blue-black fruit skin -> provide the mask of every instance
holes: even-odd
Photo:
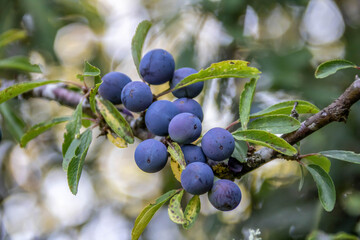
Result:
[[[182,98],[184,97],[189,98],[193,98],[199,95],[201,92],[204,86],[204,82],[198,82],[179,89],[172,92],[173,95],[178,98]],[[170,83],[170,88],[174,88],[178,83],[186,77],[197,72],[195,69],[191,68],[180,68],[180,69],[175,70],[173,78]]]
[[[169,81],[172,79],[175,69],[175,62],[173,57],[170,53],[165,50],[161,49],[155,49],[146,53],[143,57],[140,62],[139,69],[141,75],[144,80],[149,83],[155,85],[159,85]]]
[[[181,149],[184,155],[186,165],[188,165],[194,162],[201,162],[206,163],[206,157],[203,152],[201,148],[201,147],[191,144],[186,144],[181,146]]]
[[[102,81],[103,81],[98,90],[100,96],[107,100],[108,100],[114,104],[120,104],[122,103],[121,98],[121,93],[123,89],[127,84],[131,82],[131,79],[126,75],[122,73],[118,72],[110,72],[108,73],[102,77]]]
[[[200,137],[202,129],[201,121],[198,117],[191,113],[181,113],[177,115],[169,122],[168,132],[171,139],[181,144],[188,144],[194,141]]]
[[[201,146],[204,153],[207,157],[215,161],[221,161],[229,158],[233,152],[235,147],[235,142],[233,137],[230,132],[222,128],[212,128],[204,135],[201,142]]]
[[[164,136],[168,135],[168,128],[169,124],[173,117],[180,113],[180,112],[174,103],[171,102],[166,100],[160,100],[153,102],[147,110],[145,116],[145,123],[149,131],[154,134],[160,136]]]
[[[189,193],[195,195],[199,195],[203,194],[207,192],[212,188],[214,179],[214,175],[212,170],[210,166],[204,163],[200,162],[195,162],[186,166],[186,168],[182,171],[181,176],[181,184],[184,189]]]
[[[242,196],[241,191],[237,184],[229,180],[223,179],[219,179],[221,180],[216,181],[211,189],[208,194],[208,198],[211,204],[217,209],[223,211],[229,211],[235,209],[239,204],[241,200]]]
[[[152,139],[147,139],[139,144],[136,149],[135,152],[135,161],[138,167],[143,171],[148,173],[152,173],[160,171],[166,165],[168,157],[167,153],[167,149],[165,145],[159,141]]]
[[[228,167],[230,171],[236,174],[240,173],[243,170],[244,166],[240,161],[235,158],[231,157],[230,156],[228,163]]]
[[[199,118],[202,123],[203,119],[203,113],[201,105],[196,101],[190,98],[181,98],[174,101],[173,102],[178,108],[180,111],[181,112],[186,112],[191,113],[195,115]]]
[[[153,98],[153,96],[150,88],[146,83],[137,81],[135,82],[131,82],[126,85],[123,89],[121,93],[121,98],[122,102],[127,109],[133,112],[140,112],[145,110],[151,105]]]

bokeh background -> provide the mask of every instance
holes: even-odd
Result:
[[[139,22],[146,19],[153,23],[144,46],[144,52],[156,48],[164,48],[173,54],[177,67],[192,67],[198,70],[218,61],[230,59],[246,60],[263,72],[258,82],[253,111],[257,111],[280,101],[292,99],[305,99],[322,109],[338,97],[355,78],[357,70],[345,70],[325,79],[314,79],[314,72],[318,63],[335,58],[344,58],[360,65],[360,1],[356,0],[266,0],[120,0],[0,0],[0,34],[11,29],[25,30],[25,37],[0,48],[0,59],[18,55],[28,56],[32,63],[40,64],[43,74],[29,74],[11,71],[0,71],[1,83],[28,79],[55,79],[78,81],[75,76],[82,71],[85,60],[100,68],[103,74],[112,71],[122,71],[135,80],[139,80],[131,55],[131,39]],[[56,103],[41,99],[24,100],[20,97],[0,106],[3,139],[0,145],[0,239],[49,239],[53,240],[78,239],[129,239],[135,218],[144,206],[166,191],[180,186],[173,177],[169,166],[157,174],[146,174],[137,168],[133,159],[134,150],[139,141],[125,149],[117,148],[104,138],[95,135],[86,160],[77,195],[73,196],[68,189],[65,172],[61,168],[64,125],[59,126],[31,141],[25,149],[20,148],[16,140],[30,126],[57,116],[70,115],[72,110]],[[330,239],[330,235],[342,232],[360,236],[360,167],[332,160],[331,173],[337,190],[337,202],[334,210],[328,214],[322,209],[317,197],[317,189],[310,175],[306,174],[304,187],[299,191],[300,170],[297,163],[276,160],[238,181],[244,197],[239,207],[233,211],[224,213],[215,210],[203,195],[201,215],[193,228],[186,231],[168,219],[166,208],[162,208],[154,217],[141,239],[251,239],[250,232],[261,231],[257,236],[263,239],[305,239],[314,231],[318,231],[316,239]],[[246,80],[234,79],[215,79],[206,82],[204,91],[197,99],[203,106],[205,114],[203,132],[215,126],[224,127],[237,118],[239,95]],[[325,150],[338,149],[360,152],[360,103],[352,107],[347,123],[334,123],[315,133],[301,143],[302,154]],[[158,86],[152,90],[157,93],[168,86]]]

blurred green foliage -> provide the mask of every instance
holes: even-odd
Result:
[[[313,44],[303,33],[304,29],[303,20],[308,7],[319,0],[303,1],[218,0],[178,1],[171,3],[164,0],[138,1],[126,1],[119,3],[124,12],[118,14],[110,11],[115,1],[69,0],[2,0],[0,12],[0,34],[17,29],[13,39],[0,46],[0,60],[20,55],[30,57],[36,52],[47,66],[42,77],[54,79],[68,77],[64,72],[69,71],[73,81],[83,65],[69,64],[60,57],[54,46],[60,30],[72,24],[80,24],[90,29],[95,39],[86,56],[90,62],[104,73],[115,68],[132,71],[127,63],[132,63],[130,55],[130,42],[128,42],[129,55],[114,56],[118,49],[106,50],[107,44],[104,39],[109,28],[117,19],[122,27],[128,24],[134,27],[132,32],[125,32],[132,38],[137,23],[144,19],[150,20],[154,27],[145,46],[166,48],[175,54],[177,67],[204,68],[217,61],[229,59],[239,59],[251,62],[251,66],[258,67],[262,73],[255,96],[254,110],[260,110],[281,100],[302,99],[313,103],[321,109],[338,97],[354,79],[358,71],[354,69],[343,71],[324,79],[315,79],[314,74],[317,64],[332,58],[343,58],[360,65],[359,45],[360,37],[360,2],[355,0],[325,1],[341,13],[345,29],[340,38],[326,44]],[[317,196],[317,189],[309,174],[305,176],[304,188],[298,192],[299,171],[294,168],[284,169],[282,164],[278,169],[266,168],[261,172],[250,174],[241,180],[241,184],[249,191],[249,216],[233,222],[227,220],[222,214],[209,211],[200,217],[194,228],[187,231],[175,229],[178,234],[174,239],[215,239],[248,239],[250,229],[260,229],[262,239],[304,239],[311,234],[310,239],[341,239],[341,232],[360,236],[359,208],[360,202],[360,168],[347,163],[331,160],[330,174],[334,181],[338,200],[333,211],[329,213],[322,212]],[[9,199],[13,193],[24,192],[41,195],[40,185],[20,184],[14,174],[6,145],[14,139],[19,140],[26,125],[31,125],[26,109],[30,108],[25,101],[12,99],[11,104],[2,104],[0,109],[5,141],[0,148],[2,169],[0,180],[0,200]],[[333,149],[340,149],[360,152],[360,106],[357,102],[351,111],[347,123],[334,123],[316,132],[301,143],[301,154]],[[232,111],[231,119],[237,119],[239,95],[244,85],[243,81],[220,80],[206,83],[204,94],[198,99],[202,102],[214,101],[220,115]],[[99,174],[96,164],[99,156],[95,155],[85,163],[84,168],[90,173],[99,198],[99,206],[131,204],[124,200],[119,203],[104,193],[106,186],[98,182]],[[64,227],[54,228],[49,232],[42,231],[33,238],[51,239],[53,232],[61,232],[73,238],[78,237],[71,229],[80,229],[98,215],[95,210],[82,224]],[[1,86],[10,81],[18,81],[34,77],[17,71],[0,71]],[[162,175],[162,192],[179,186],[168,168]],[[46,172],[60,164],[59,156],[43,165],[37,173],[42,178]],[[61,155],[56,139],[50,137],[47,142],[49,151]],[[116,212],[132,222],[135,218],[129,209],[140,209],[133,206]],[[0,239],[12,238],[4,219],[4,233],[0,232]],[[155,239],[151,233],[155,229],[156,223],[145,232],[144,239]],[[252,18],[250,33],[245,31],[249,24],[250,11],[257,13]],[[149,199],[137,199],[138,206],[143,206]],[[60,50],[64,51],[74,42],[68,41]],[[71,41],[85,42],[85,36],[81,41],[71,37]],[[1,216],[6,213],[6,207],[2,206]],[[152,221],[170,221],[156,218]],[[122,199],[129,199],[128,192]],[[104,146],[99,141],[98,148]],[[42,105],[35,110],[40,112]],[[122,35],[119,41],[126,38]]]

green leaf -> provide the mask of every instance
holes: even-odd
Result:
[[[82,125],[81,119],[82,115],[82,102],[80,102],[77,106],[71,117],[71,120],[67,123],[66,127],[66,131],[64,134],[64,141],[62,145],[62,152],[64,158],[66,154],[69,147],[72,142],[80,133],[80,129]]]
[[[154,204],[150,204],[144,208],[135,221],[134,227],[132,230],[132,240],[137,240],[143,232],[155,213],[171,198],[179,191],[176,190],[172,190],[157,198]]]
[[[299,121],[292,117],[285,115],[268,115],[270,116],[266,116],[259,118],[255,119],[251,122],[249,123],[248,128],[251,129],[255,129],[262,130],[270,132],[274,134],[280,134],[292,132],[296,130],[300,127],[301,123]]]
[[[235,158],[242,163],[244,163],[246,162],[248,147],[245,141],[235,141],[235,147],[234,151],[231,156]]]
[[[196,220],[199,214],[201,206],[200,200],[198,195],[194,195],[191,199],[187,205],[185,209],[184,216],[186,220],[186,221],[183,225],[183,226],[185,229],[189,229],[192,227]]]
[[[100,88],[101,83],[97,83],[94,88],[93,87],[90,91],[89,97],[89,101],[91,109],[95,114],[96,112],[96,101],[95,97],[98,92],[99,86]]]
[[[30,63],[28,58],[23,56],[14,56],[4,59],[0,60],[0,69],[10,70],[14,70],[26,72],[30,72],[41,73],[41,71],[38,65]]]
[[[314,114],[320,111],[316,106],[306,101],[298,100],[293,100],[291,101],[287,101],[276,104],[273,105],[263,110],[253,114],[249,117],[254,118],[256,118],[261,116],[274,115],[279,114],[290,115],[296,101],[298,104],[296,108],[296,111],[300,114]]]
[[[312,164],[317,165],[322,168],[325,172],[329,173],[331,165],[331,164],[330,160],[326,157],[321,155],[312,155],[314,156],[309,156],[301,160],[304,163],[308,165]]]
[[[336,198],[335,186],[331,178],[322,168],[317,165],[309,164],[311,165],[305,165],[307,169],[311,174],[313,178],[316,183],[318,189],[318,193],[320,201],[324,209],[329,212],[333,210],[335,204]]]
[[[145,20],[138,24],[134,37],[133,35],[132,41],[131,48],[133,60],[137,70],[140,76],[139,68],[140,60],[141,62],[143,44],[144,44],[147,34],[152,24],[150,21]]]
[[[324,232],[317,230],[316,230],[312,232],[307,236],[306,240],[359,240],[359,238],[358,237],[344,232],[340,232],[336,234],[328,234]]]
[[[5,122],[6,126],[6,130],[9,131],[16,141],[19,142],[23,134],[24,134],[23,129],[25,128],[25,124],[23,120],[18,116],[16,111],[13,110],[10,106],[9,102],[5,102],[5,103],[0,104],[0,112]]]
[[[68,148],[64,157],[63,158],[62,166],[63,170],[67,172],[68,168],[69,165],[72,159],[76,157],[77,152],[81,143],[80,138],[80,136],[77,136],[77,137],[73,139]]]
[[[331,150],[327,151],[323,151],[318,153],[322,155],[331,158],[348,162],[353,163],[360,164],[360,154],[355,153],[350,151],[336,150]]]
[[[88,129],[83,133],[82,133],[79,140],[80,142],[79,146],[76,151],[76,157],[72,158],[68,166],[67,171],[67,178],[69,187],[71,191],[74,195],[76,195],[78,190],[78,186],[82,171],[85,158],[92,140],[92,130]]]
[[[173,90],[175,90],[189,85],[194,83],[203,81],[216,78],[228,78],[232,77],[239,78],[258,78],[261,72],[256,68],[248,66],[248,62],[240,60],[229,60],[211,64],[211,66],[205,69],[200,70],[198,73],[192,74],[188,76],[178,83]]]
[[[169,142],[168,147],[167,149],[172,159],[174,159],[180,165],[181,169],[185,169],[186,165],[186,164],[183,153],[181,149],[181,148],[178,143],[174,142]]]
[[[10,43],[15,41],[18,40],[26,38],[27,35],[25,30],[15,29],[11,29],[5,32],[0,35],[0,48],[9,44]]]
[[[239,105],[239,119],[241,123],[242,129],[246,130],[249,119],[251,106],[253,99],[255,91],[257,79],[251,79],[250,82],[246,83],[242,92],[240,96]]]
[[[0,103],[2,103],[23,93],[33,89],[37,87],[42,86],[48,84],[57,83],[61,81],[57,80],[50,80],[48,81],[32,81],[15,84],[1,91],[0,92]]]
[[[97,105],[101,114],[104,118],[106,122],[113,131],[120,137],[124,139],[127,143],[132,144],[134,141],[134,136],[132,132],[131,128],[129,124],[117,109],[110,101],[102,99],[97,97],[96,99]]]
[[[303,165],[299,164],[301,174],[298,188],[298,191],[302,191],[301,190],[304,184],[304,178],[305,180],[304,173],[304,169]]]
[[[353,63],[349,61],[340,59],[336,59],[334,60],[327,61],[325,62],[320,64],[317,68],[315,72],[315,77],[318,78],[324,78],[335,73],[339,70],[349,68],[356,68],[357,66]]]
[[[83,69],[83,74],[78,74],[77,77],[82,81],[84,81],[84,77],[94,77],[94,85],[98,85],[96,84],[101,83],[101,79],[100,75],[101,73],[100,69],[92,65],[87,61],[85,61],[84,70]]]
[[[182,191],[171,198],[168,208],[168,213],[170,220],[171,220],[175,223],[179,224],[183,224],[186,222],[183,211],[181,207],[181,200],[184,193],[184,190],[182,190]]]
[[[27,143],[31,140],[38,136],[42,133],[48,130],[52,127],[56,125],[67,121],[70,120],[70,117],[58,117],[60,118],[55,118],[49,121],[40,123],[33,126],[23,135],[20,142],[20,146],[22,147],[26,147]]]
[[[292,156],[296,154],[297,154],[297,150],[287,142],[283,139],[275,135],[265,131],[259,130],[241,130],[233,133],[233,135],[236,140],[243,141],[251,142],[252,143],[270,148],[285,155]]]

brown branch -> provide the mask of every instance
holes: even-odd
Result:
[[[311,134],[332,122],[346,122],[351,106],[355,103],[360,100],[360,79],[357,75],[355,81],[345,90],[343,94],[332,103],[317,113],[313,115],[301,123],[301,127],[296,131],[280,136],[285,140],[292,145],[297,143]],[[271,149],[267,148],[263,148],[253,154],[260,160],[254,161],[249,161],[249,163],[245,165],[243,171],[235,176],[238,178],[272,160],[276,158],[284,158],[290,160],[299,160],[298,156],[290,157],[283,156],[277,152]]]

